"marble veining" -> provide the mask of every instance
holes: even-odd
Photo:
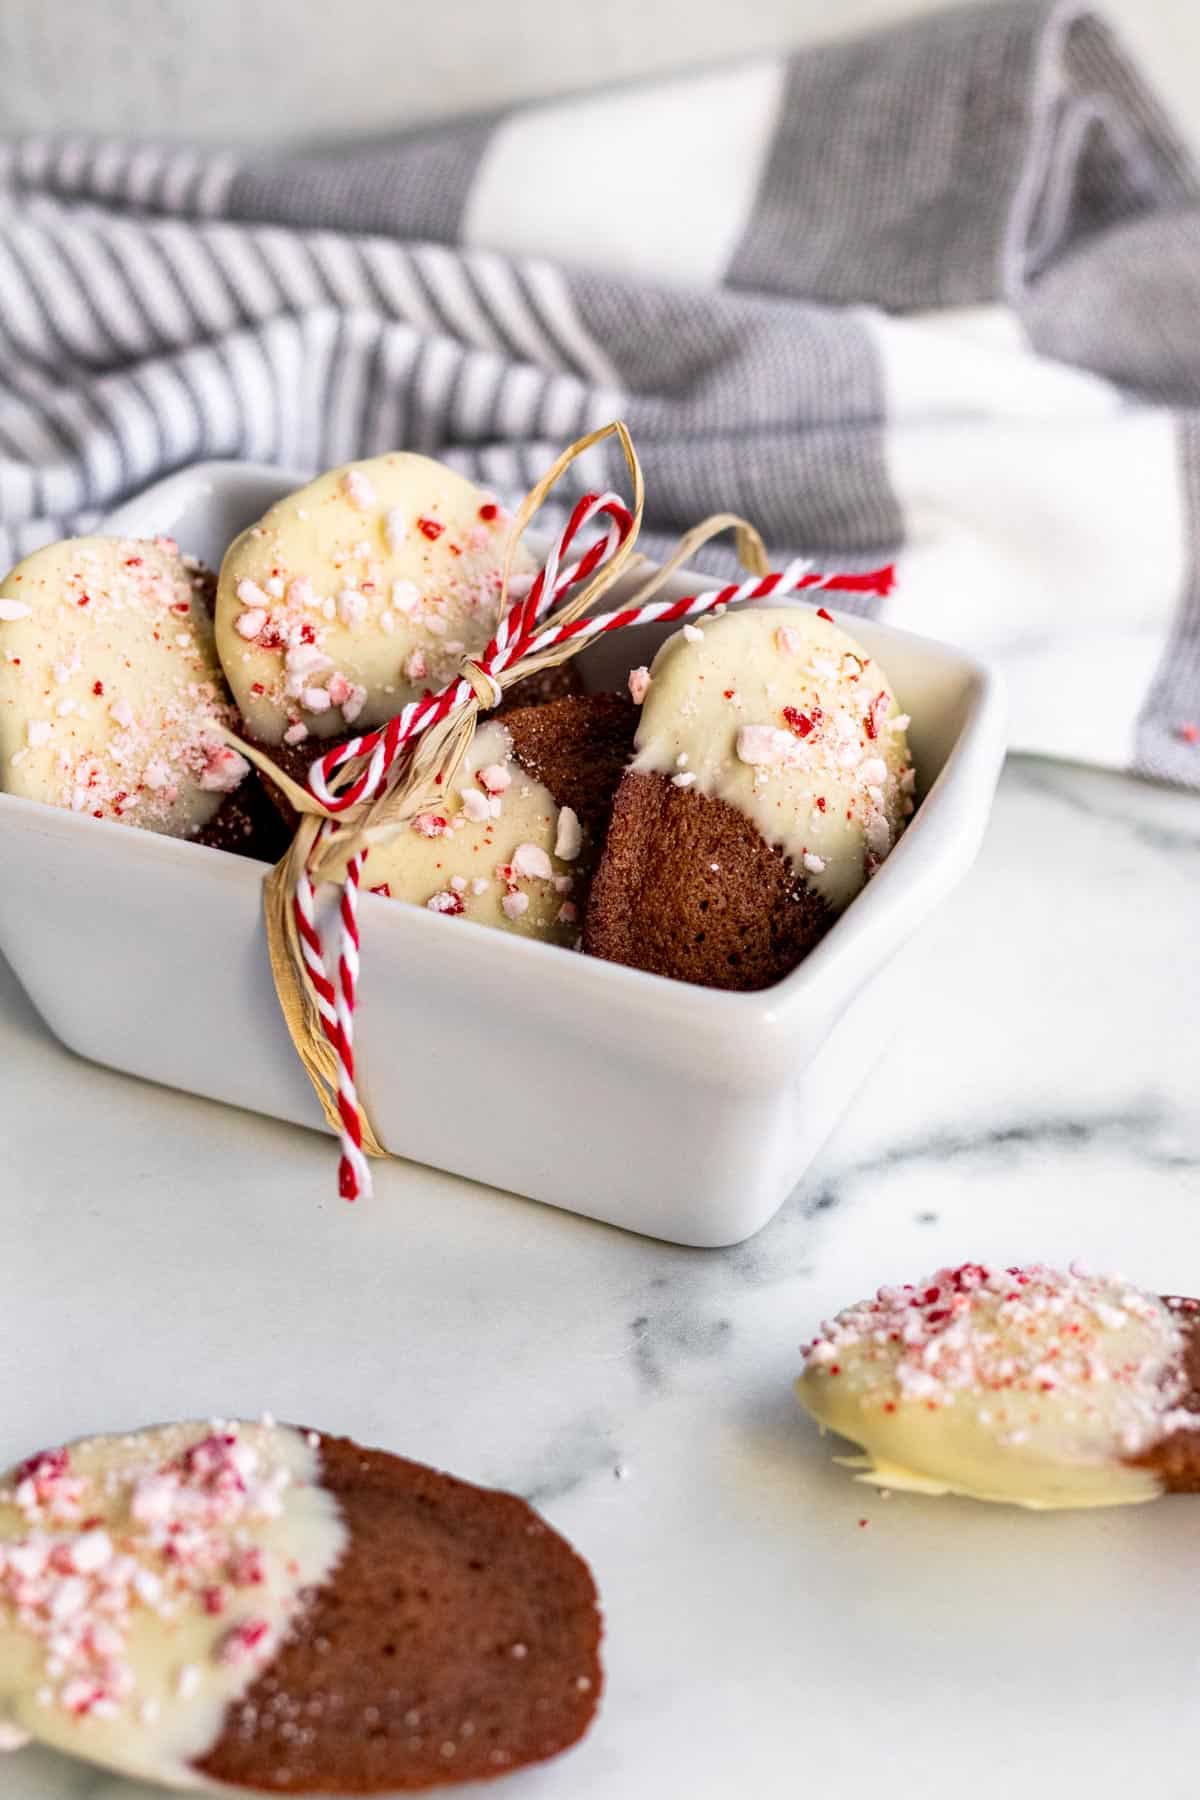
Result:
[[[904,1800],[961,1800],[967,1766],[973,1800],[1049,1793],[1054,1770],[1097,1800],[1149,1789],[1174,1797],[1193,1758],[1200,1693],[1194,1660],[1161,1625],[1200,1582],[1200,1503],[1171,1501],[1114,1515],[1034,1518],[963,1502],[881,1497],[853,1485],[791,1399],[799,1346],[826,1314],[880,1284],[963,1258],[1083,1260],[1158,1288],[1200,1293],[1200,957],[1200,818],[1193,798],[1093,772],[1018,759],[1008,766],[981,863],[939,917],[916,1007],[803,1185],[759,1237],[721,1253],[662,1245],[400,1162],[381,1169],[376,1200],[351,1210],[330,1197],[328,1144],[311,1134],[142,1085],[75,1060],[53,1041],[9,976],[0,970],[0,1132],[7,1178],[0,1210],[0,1366],[10,1373],[0,1427],[0,1463],[48,1440],[167,1417],[258,1411],[351,1434],[533,1498],[592,1561],[606,1604],[609,1689],[597,1729],[569,1759],[503,1785],[511,1800],[721,1800],[880,1790]],[[0,1763],[4,1800],[148,1800],[150,1792],[33,1749]]]

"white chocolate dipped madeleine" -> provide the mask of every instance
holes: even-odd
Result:
[[[583,948],[591,954],[669,978],[748,992],[780,982],[808,954],[890,853],[913,810],[915,779],[906,736],[907,721],[885,672],[823,609],[754,607],[687,624],[662,646],[651,668],[632,671],[629,692],[642,707],[633,761],[620,784],[587,911]]]
[[[796,1392],[819,1424],[861,1446],[862,1455],[847,1460],[861,1481],[894,1490],[957,1495],[1039,1509],[1091,1507],[1135,1503],[1200,1486],[1200,1388],[1195,1365],[1200,1342],[1200,1309],[1194,1301],[1161,1298],[1118,1279],[1042,1267],[996,1268],[970,1263],[901,1287],[887,1287],[827,1322],[807,1349]]]
[[[571,948],[578,940],[589,881],[619,779],[630,752],[636,713],[627,700],[617,695],[574,695],[515,709],[481,723],[459,771],[446,792],[408,827],[371,849],[365,868],[366,885],[451,918],[464,918]]]
[[[911,811],[914,782],[904,716],[886,674],[823,609],[755,607],[686,625],[661,647],[649,673],[631,770],[668,777],[674,785],[722,800],[750,819],[765,842],[782,850],[814,890],[837,912],[845,907],[893,848]]]
[[[11,1748],[25,1736],[127,1774],[185,1789],[208,1786],[190,1766],[221,1734],[225,1715],[283,1643],[306,1589],[329,1578],[347,1539],[336,1504],[320,1485],[316,1439],[285,1426],[217,1423],[179,1425],[87,1440],[33,1457],[0,1482],[0,1715]]]
[[[602,1689],[601,1623],[594,1581],[582,1558],[523,1502],[349,1439],[263,1423],[185,1425],[85,1441],[31,1458],[0,1483],[0,1750],[17,1750],[31,1737],[99,1765],[185,1791],[392,1794],[478,1780],[556,1755],[588,1730]]]
[[[219,578],[216,627],[219,657],[250,735],[268,745],[332,737],[382,724],[424,691],[438,689],[454,676],[463,656],[480,652],[497,624],[510,520],[505,510],[451,469],[421,455],[398,451],[331,471],[280,501],[235,540],[224,558]],[[527,586],[536,564],[519,544],[512,558],[513,574]]]
[[[578,820],[514,760],[510,734],[498,719],[479,727],[449,794],[421,812],[394,836],[371,849],[364,873],[367,890],[425,907],[446,917],[459,917],[569,947],[579,937],[579,910],[573,897],[584,838]]]
[[[223,743],[215,728],[234,716],[216,657],[202,571],[168,539],[144,540],[93,537],[60,541],[31,554],[0,584],[0,786],[12,794],[173,836],[194,836],[210,822],[225,798],[250,772],[246,761]]]

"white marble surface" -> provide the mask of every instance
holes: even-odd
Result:
[[[1200,1672],[1191,1617],[1200,1577],[1200,1504],[1179,1500],[1107,1515],[1038,1517],[958,1502],[879,1498],[851,1484],[791,1402],[798,1344],[822,1314],[880,1283],[965,1257],[1088,1261],[1163,1288],[1200,1293],[1200,975],[1200,804],[1191,797],[1028,760],[1007,769],[983,859],[942,916],[926,994],[803,1188],[758,1239],[726,1252],[672,1249],[401,1163],[383,1170],[376,1200],[352,1211],[331,1196],[331,1146],[316,1136],[137,1084],[76,1061],[51,1041],[8,975],[0,974],[0,1130],[5,1172],[0,1218],[0,1464],[48,1440],[166,1417],[275,1410],[529,1494],[594,1564],[607,1607],[609,1692],[594,1733],[568,1760],[501,1785],[512,1800],[729,1800],[877,1792],[915,1800],[1151,1792],[1169,1800],[1192,1793]],[[130,1800],[144,1791],[31,1749],[0,1765],[4,1800]]]

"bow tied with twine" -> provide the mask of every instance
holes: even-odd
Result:
[[[339,1190],[347,1200],[371,1193],[369,1158],[387,1156],[358,1097],[355,1079],[354,1017],[359,971],[358,897],[369,848],[404,831],[437,794],[449,791],[482,714],[497,707],[510,686],[567,660],[602,632],[695,616],[741,602],[818,588],[886,595],[894,581],[891,566],[856,575],[819,575],[801,558],[772,573],[759,532],[735,514],[716,514],[686,533],[671,556],[613,613],[596,616],[588,610],[631,566],[645,502],[641,469],[628,430],[619,420],[589,434],[565,450],[526,498],[513,519],[503,570],[497,631],[483,651],[460,661],[458,676],[439,692],[424,694],[380,728],[340,744],[312,763],[306,788],[281,771],[260,749],[227,732],[225,737],[283,791],[301,818],[291,846],[265,883],[264,910],[273,977],[285,1022],[329,1123],[341,1139]],[[526,588],[511,575],[515,548],[536,511],[567,468],[587,450],[615,435],[632,481],[632,505],[610,491],[582,495],[536,577]],[[680,600],[656,602],[653,597],[703,542],[732,527],[748,580]],[[333,954],[327,956],[316,920],[315,887],[331,880],[342,884]],[[597,521],[605,529],[576,555],[575,542]]]

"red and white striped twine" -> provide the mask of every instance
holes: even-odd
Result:
[[[539,626],[578,584],[592,577],[617,551],[633,528],[633,516],[619,496],[609,492],[581,497],[527,594],[512,598],[489,645],[471,664],[493,683],[495,705],[503,692],[496,678],[512,664],[569,640],[584,644],[603,633],[654,622],[671,623],[738,603],[816,590],[888,595],[895,581],[892,565],[856,574],[820,574],[801,558],[779,571],[672,601],[660,600],[540,630]],[[359,971],[358,897],[367,850],[362,849],[347,864],[340,901],[334,968],[331,975],[316,921],[314,888],[306,871],[301,873],[293,897],[294,918],[322,1025],[337,1062],[337,1107],[341,1122],[340,1195],[350,1201],[372,1192],[369,1161],[363,1149],[363,1116],[355,1082],[354,1018]],[[477,693],[473,683],[461,675],[440,691],[410,703],[382,728],[345,742],[311,766],[309,791],[333,814],[377,796],[403,749],[432,725],[464,707]],[[573,542],[596,518],[607,518],[606,530],[572,563],[567,560]],[[366,756],[367,764],[342,790],[329,785],[348,760]],[[336,820],[325,820],[312,849],[340,829]]]

